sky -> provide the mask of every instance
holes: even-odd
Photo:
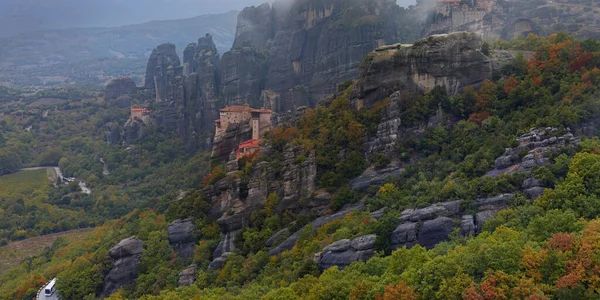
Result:
[[[247,6],[258,5],[267,1],[263,0],[0,0],[0,38],[23,32],[45,29],[56,29],[72,27],[107,27],[141,23],[153,20],[163,20],[187,18],[205,14],[221,13],[233,10],[240,10]],[[398,0],[399,5],[406,6],[416,3],[416,0]]]

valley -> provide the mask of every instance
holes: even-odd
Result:
[[[122,71],[129,68],[128,59],[136,59],[134,71],[89,77],[89,83],[63,81],[66,85],[17,84],[18,76],[32,75],[16,65],[0,70],[0,75],[14,81],[0,91],[0,299],[32,299],[43,284],[54,278],[60,299],[391,299],[597,299],[600,295],[597,279],[600,262],[600,59],[596,1],[430,0],[405,8],[390,0],[293,0],[250,6],[232,15],[231,31],[208,30],[190,20],[153,23],[152,31],[172,39],[147,37],[147,24],[111,29],[80,29],[95,37],[121,35],[135,27],[146,34],[143,52],[119,50],[99,38],[99,52],[109,46]],[[60,71],[63,62],[76,72],[92,70],[77,64],[92,58],[86,50],[46,66]],[[64,76],[39,68],[40,76]]]

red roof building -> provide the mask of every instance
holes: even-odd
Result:
[[[237,151],[236,152],[236,158],[239,159],[247,155],[254,153],[258,151],[260,147],[259,145],[262,140],[263,139],[251,139],[253,140],[248,140],[241,143],[240,144]]]

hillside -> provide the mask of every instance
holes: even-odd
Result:
[[[571,294],[578,298],[598,296],[592,281],[599,233],[595,171],[598,164],[597,113],[599,109],[600,43],[592,40],[579,41],[562,33],[545,38],[535,37],[494,45],[484,55],[478,35],[460,33],[423,39],[410,46],[380,47],[368,55],[355,82],[340,87],[335,96],[302,114],[293,125],[283,125],[267,134],[259,155],[231,161],[217,167],[181,199],[172,194],[100,227],[93,234],[95,238],[62,247],[43,257],[37,257],[26,276],[26,262],[0,276],[1,291],[13,298],[25,297],[32,282],[59,276],[61,295],[69,300],[111,295],[109,299],[173,299],[197,297],[211,299],[402,299],[561,298]],[[481,73],[474,72],[507,52],[497,48],[530,50],[531,58],[517,53],[500,68]],[[422,59],[425,53],[444,53],[434,64]],[[94,189],[105,189],[100,179]],[[428,77],[407,75],[428,72]]]
[[[0,257],[12,267],[0,273],[0,299],[30,299],[44,282],[56,277],[60,299],[170,299],[323,299],[600,299],[600,127],[600,41],[579,31],[584,27],[595,31],[595,1],[438,1],[427,11],[427,0],[405,10],[393,0],[283,0],[245,8],[238,16],[232,48],[221,55],[213,35],[208,32],[183,49],[172,43],[156,44],[148,56],[143,83],[124,77],[112,80],[102,91],[76,87],[37,90],[0,88],[0,174],[10,174],[0,178],[0,243],[11,245],[21,241],[44,241],[48,234],[93,227],[67,244],[60,238],[49,247],[22,259]],[[42,171],[16,172],[24,167],[58,166],[69,180],[49,185]],[[553,25],[585,14],[581,27],[568,26],[566,33]],[[587,9],[562,11],[547,19],[546,9],[555,5]],[[441,34],[427,34],[436,23]],[[536,12],[541,18],[514,16]]]
[[[146,65],[147,59],[155,45],[167,42],[175,43],[180,50],[209,31],[215,38],[215,43],[222,53],[231,47],[234,37],[237,12],[232,11],[225,14],[205,15],[187,19],[164,21],[155,21],[141,24],[110,28],[75,28],[59,30],[38,31],[0,39],[0,84],[12,86],[43,86],[54,85],[103,86],[111,77],[124,76],[131,76],[139,82],[143,80],[143,71]]]

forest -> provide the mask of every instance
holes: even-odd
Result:
[[[358,202],[366,204],[367,212],[355,211],[314,231],[306,225],[314,217],[273,210],[281,199],[274,193],[265,198],[265,208],[252,216],[250,224],[236,241],[236,250],[221,270],[206,270],[221,235],[216,220],[209,217],[210,203],[198,190],[226,177],[224,164],[208,172],[206,156],[185,154],[182,144],[158,128],[137,142],[134,152],[128,152],[115,145],[104,145],[102,126],[110,122],[122,122],[126,116],[102,103],[76,109],[89,115],[82,119],[57,117],[35,131],[35,135],[2,128],[3,140],[21,141],[4,147],[21,147],[33,154],[19,158],[26,165],[47,156],[68,174],[85,178],[99,195],[70,198],[66,187],[52,191],[46,201],[63,209],[85,211],[91,224],[101,224],[85,238],[69,245],[58,240],[41,255],[29,259],[0,275],[0,299],[30,299],[44,281],[59,276],[58,287],[63,299],[94,299],[102,290],[104,276],[111,266],[107,251],[121,239],[136,235],[145,245],[136,282],[120,289],[108,299],[543,299],[597,299],[600,295],[600,179],[600,140],[596,137],[584,137],[579,145],[554,154],[548,165],[533,168],[532,175],[546,187],[541,197],[530,201],[521,191],[524,174],[485,176],[505,149],[515,146],[516,138],[534,128],[556,128],[558,136],[570,130],[582,137],[582,124],[596,124],[600,103],[600,43],[594,40],[580,40],[562,33],[544,37],[532,36],[490,43],[490,51],[509,49],[521,52],[504,71],[476,88],[471,86],[453,97],[440,88],[403,98],[402,106],[408,117],[401,123],[407,128],[418,127],[441,108],[454,122],[424,129],[422,133],[398,141],[392,157],[378,155],[364,157],[364,140],[375,134],[388,98],[369,109],[355,109],[350,98],[352,84],[340,86],[340,92],[329,104],[308,110],[294,126],[278,128],[267,134],[265,143],[272,146],[274,152],[268,157],[257,155],[241,162],[237,175],[243,183],[257,163],[266,162],[279,174],[285,147],[292,145],[302,150],[296,159],[303,162],[314,150],[317,159],[317,185],[333,194],[330,213]],[[450,240],[428,249],[417,245],[392,251],[388,240],[378,239],[375,256],[365,262],[356,262],[340,271],[336,266],[320,272],[312,257],[330,243],[373,233],[388,237],[403,210],[451,200],[462,200],[467,209],[478,198],[501,193],[515,193],[510,205],[485,223],[478,236],[463,236],[453,231]],[[198,234],[193,258],[185,260],[177,257],[166,236],[170,221],[192,215]],[[405,172],[365,191],[350,190],[349,181],[368,168],[383,168],[394,160],[403,166]],[[290,231],[300,230],[294,249],[270,257],[264,241],[291,223]],[[178,273],[193,262],[199,267],[194,285],[177,288]],[[102,177],[98,157],[108,160],[112,176]],[[181,190],[191,190],[179,202],[171,202]],[[374,219],[370,213],[384,207],[385,216]],[[51,136],[59,141],[53,150],[46,149]],[[44,229],[32,227],[30,236]]]

